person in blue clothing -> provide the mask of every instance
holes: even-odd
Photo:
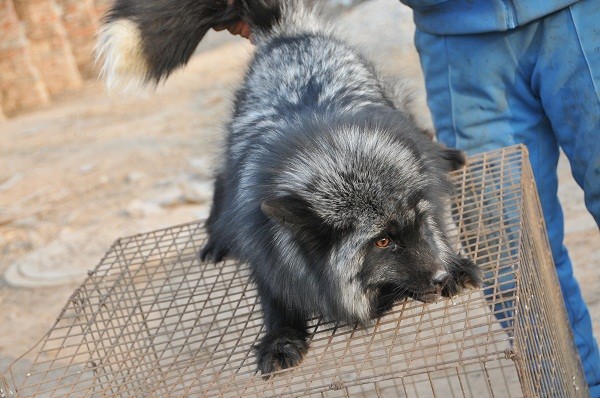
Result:
[[[563,241],[564,235],[563,214],[557,195],[557,165],[560,147],[568,157],[575,180],[584,190],[586,206],[600,226],[600,0],[490,0],[484,1],[462,0],[400,0],[413,9],[416,27],[415,40],[425,78],[429,108],[432,114],[438,140],[448,146],[473,154],[521,143],[527,146],[538,189],[552,252],[576,345],[580,355],[591,397],[600,398],[600,354],[593,334],[590,316],[573,273],[573,268]],[[215,29],[228,29],[231,33],[249,37],[250,29],[242,20]]]
[[[587,208],[600,226],[600,0],[539,0],[523,1],[501,0],[476,1],[468,0],[400,0],[412,8],[416,26],[415,41],[425,78],[428,104],[432,114],[438,140],[449,146],[458,148],[472,154],[521,143],[528,148],[541,202],[552,251],[571,326],[592,397],[600,398],[600,357],[588,310],[573,274],[573,268],[563,241],[564,234],[563,215],[557,195],[557,163],[561,147],[570,162],[574,178],[583,189]]]

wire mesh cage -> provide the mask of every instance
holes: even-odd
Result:
[[[550,253],[526,150],[520,146],[470,157],[468,167],[453,174],[456,190],[453,214],[465,250],[484,269],[485,287],[429,305],[408,299],[398,303],[392,311],[366,328],[311,320],[310,350],[300,366],[279,372],[266,381],[257,373],[253,346],[262,332],[260,308],[246,266],[232,261],[210,264],[199,263],[196,255],[206,240],[202,221],[119,239],[70,299],[52,328],[29,354],[13,363],[0,379],[0,397],[269,397],[292,396],[331,397],[582,397],[588,394],[570,331]]]

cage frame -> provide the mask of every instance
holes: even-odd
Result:
[[[496,396],[494,374],[504,376],[504,391],[512,391],[509,379],[518,383],[522,397],[551,396],[580,397],[589,395],[573,341],[549,247],[537,192],[526,148],[520,145],[469,157],[468,166],[451,174],[458,192],[453,210],[464,249],[483,267],[495,261],[498,266],[485,268],[488,284],[484,290],[466,292],[455,298],[429,305],[406,299],[397,304],[392,311],[366,328],[356,325],[341,325],[315,318],[311,320],[310,352],[300,367],[280,371],[267,381],[255,373],[252,345],[262,333],[259,310],[246,266],[230,260],[216,264],[198,265],[196,255],[201,246],[202,222],[194,222],[118,239],[70,298],[51,329],[27,352],[13,362],[0,378],[0,398],[62,396],[119,397],[131,396],[156,397],[186,396],[221,397],[314,396],[318,397],[383,396],[393,390],[405,396],[419,396],[419,391],[451,391],[453,396]],[[196,301],[198,285],[208,295],[204,303],[222,300],[215,312],[200,307]],[[37,355],[25,376],[16,374],[14,368],[37,350]],[[453,344],[443,340],[449,324],[454,337],[458,332],[464,321],[463,337],[454,339],[457,355],[448,348]],[[396,347],[404,345],[403,338],[416,341],[410,358]],[[211,364],[222,369],[206,376],[197,363]],[[482,327],[477,322],[485,317],[490,327],[479,335],[466,335]],[[472,374],[488,378],[473,390]],[[203,312],[215,318],[206,331]],[[435,387],[450,380],[457,381],[458,386]],[[232,316],[222,316],[226,301]],[[425,321],[432,327],[424,331],[418,329]],[[115,297],[131,304],[121,308]],[[240,335],[232,340],[227,334],[231,330]],[[152,285],[157,274],[163,285]],[[142,290],[136,290],[137,283],[146,284]],[[466,310],[465,320],[455,321]],[[412,319],[421,319],[413,324],[405,324]],[[516,382],[510,369],[516,368]],[[475,221],[468,215],[476,211]],[[492,196],[497,190],[503,197]],[[110,313],[102,311],[112,305]],[[555,322],[549,326],[550,314]],[[168,352],[175,358],[163,357]]]

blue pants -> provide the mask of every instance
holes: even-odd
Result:
[[[600,357],[587,308],[573,274],[572,264],[563,243],[564,231],[562,210],[557,196],[557,165],[560,146],[568,157],[575,180],[584,189],[586,206],[600,226],[600,1],[583,0],[565,9],[510,31],[484,34],[443,36],[430,34],[417,30],[415,40],[425,76],[428,98],[439,140],[449,146],[459,148],[471,154],[522,143],[528,147],[545,219],[552,251],[576,345],[580,355],[592,397],[600,397]]]

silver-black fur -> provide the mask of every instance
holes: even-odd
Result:
[[[481,285],[481,272],[460,250],[450,229],[449,201],[452,188],[446,173],[464,165],[463,154],[432,142],[394,98],[376,74],[372,65],[350,46],[336,38],[329,28],[294,0],[240,0],[211,17],[220,21],[235,15],[250,24],[257,50],[235,99],[233,116],[229,123],[224,159],[216,175],[213,206],[206,226],[210,239],[199,255],[206,261],[217,261],[228,255],[248,263],[258,289],[267,331],[257,347],[259,369],[264,373],[297,365],[308,348],[306,319],[316,314],[334,320],[365,323],[389,309],[395,300],[408,296],[428,302],[457,293],[461,288]],[[177,60],[154,61],[146,57],[147,75],[157,80],[168,73]],[[131,18],[131,12],[119,13],[135,0],[118,0],[111,14],[112,20]],[[138,13],[134,20],[146,45],[152,47],[154,36],[146,31]],[[182,3],[198,10],[206,0]]]

